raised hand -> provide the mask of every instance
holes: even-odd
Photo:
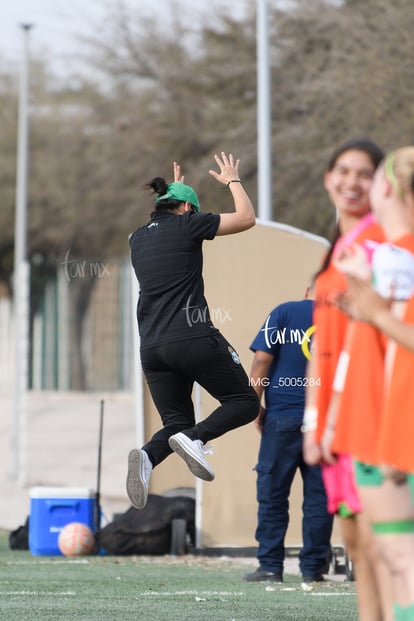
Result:
[[[173,163],[174,177],[174,182],[177,182],[184,183],[184,177],[185,176],[181,175],[181,166],[176,162]]]
[[[223,152],[221,152],[221,159],[217,154],[214,157],[220,169],[219,173],[213,170],[209,170],[209,174],[222,184],[227,185],[230,181],[235,180],[240,181],[239,176],[239,159],[235,160],[232,154],[227,155]]]

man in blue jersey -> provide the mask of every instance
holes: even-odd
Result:
[[[253,572],[245,574],[244,579],[249,582],[273,581],[282,583],[285,552],[284,542],[289,520],[289,495],[295,473],[299,469],[303,482],[303,510],[302,531],[303,545],[299,557],[300,570],[305,582],[322,581],[329,562],[333,518],[327,511],[327,501],[319,466],[309,466],[304,462],[302,454],[302,434],[301,430],[305,400],[305,389],[318,383],[318,378],[306,377],[306,364],[311,355],[311,339],[316,327],[312,325],[312,300],[306,299],[283,303],[271,311],[250,347],[255,352],[250,375],[252,385],[261,400],[263,396],[265,404],[255,422],[261,438],[257,467],[258,522],[256,532],[259,567]]]

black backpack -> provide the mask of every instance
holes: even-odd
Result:
[[[185,554],[194,543],[195,535],[195,499],[184,496],[175,496],[171,497],[152,494],[149,494],[146,506],[142,509],[138,510],[132,507],[124,513],[115,516],[113,521],[98,531],[95,536],[98,547],[110,555],[148,555]]]
[[[26,518],[25,524],[10,532],[9,537],[9,545],[10,549],[15,550],[29,550],[29,540],[28,536],[29,530],[29,517]]]

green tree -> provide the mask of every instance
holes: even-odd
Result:
[[[414,70],[412,62],[414,44],[411,35],[414,24],[414,7],[410,0],[400,0],[390,3],[385,0],[355,0],[336,6],[321,0],[295,0],[288,11],[273,11],[272,44],[275,55],[273,70],[273,112],[274,120],[273,143],[275,176],[274,189],[276,219],[293,223],[302,228],[326,235],[334,216],[328,203],[321,182],[324,169],[333,146],[348,138],[359,136],[370,136],[386,150],[412,142],[413,130],[412,99],[410,91]]]
[[[0,157],[0,276],[0,280],[8,284],[9,276],[13,268],[13,249],[14,245],[13,238],[14,224],[15,190],[16,148],[17,118],[17,91],[16,78],[6,68],[0,67]]]
[[[197,187],[203,207],[215,211],[226,209],[229,201],[207,174],[215,151],[230,150],[242,158],[241,174],[254,201],[257,195],[256,102],[256,27],[254,3],[248,3],[243,18],[232,16],[230,8],[214,14],[201,13],[195,25],[191,15],[176,9],[158,21],[144,15],[140,8],[133,12],[114,2],[97,35],[79,43],[89,70],[79,77],[68,76],[64,83],[51,73],[47,62],[36,60],[33,71],[29,199],[30,252],[62,260],[68,248],[74,257],[87,255],[106,257],[128,253],[127,235],[147,219],[154,199],[141,189],[143,184],[155,175],[170,177],[173,159],[182,163],[187,182]],[[411,98],[414,10],[411,0],[355,0],[340,4],[322,0],[296,0],[286,3],[270,2],[269,21],[272,74],[273,219],[328,236],[334,217],[322,185],[324,166],[333,147],[351,136],[369,135],[386,149],[411,142],[413,118]],[[2,132],[0,206],[0,264],[5,274],[12,268],[16,126],[16,77],[3,69],[0,78]]]

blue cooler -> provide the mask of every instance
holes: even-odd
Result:
[[[32,555],[62,555],[58,546],[58,535],[65,525],[72,522],[78,522],[86,524],[95,532],[95,519],[96,497],[94,492],[88,488],[68,487],[33,487],[30,491],[29,547]]]

